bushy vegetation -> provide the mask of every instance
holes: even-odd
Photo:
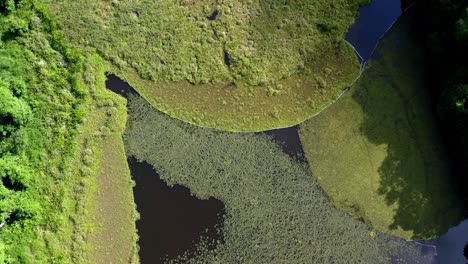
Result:
[[[200,198],[205,199],[211,196],[223,201],[226,211],[224,223],[224,243],[219,243],[215,250],[209,252],[201,245],[198,256],[188,259],[183,256],[174,263],[390,263],[391,255],[395,257],[393,263],[424,263],[418,247],[369,229],[367,225],[348,216],[333,207],[313,176],[307,165],[289,157],[269,136],[250,133],[228,133],[206,128],[197,127],[171,118],[155,109],[141,97],[134,97],[129,100],[129,117],[124,137],[125,148],[128,154],[151,164],[168,184],[179,184],[189,187],[192,193]]]
[[[468,179],[465,174],[468,169],[468,56],[467,50],[468,36],[468,2],[461,0],[451,0],[447,1],[431,0],[418,3],[418,19],[414,23],[418,30],[419,35],[425,42],[425,51],[428,55],[425,65],[427,89],[431,91],[434,99],[433,108],[437,110],[440,123],[451,154],[451,159],[455,162],[456,176],[453,180],[457,182],[458,189],[456,189],[464,198],[464,204],[468,206],[468,197],[466,190]],[[465,208],[465,214],[468,215],[468,208]]]
[[[358,6],[368,1],[309,1],[301,0],[284,2],[259,0],[251,1],[131,1],[60,1],[48,0],[61,28],[71,43],[78,47],[83,47],[91,51],[95,50],[114,65],[114,71],[127,80],[147,99],[157,108],[170,115],[188,122],[230,130],[256,131],[270,128],[294,125],[316,113],[333,100],[358,75],[359,65],[353,50],[341,39],[358,14]],[[207,19],[216,9],[219,13],[214,20]]]
[[[462,218],[461,211],[462,205],[453,191],[456,187],[451,180],[452,173],[450,160],[441,137],[434,113],[431,109],[430,95],[425,86],[424,55],[421,42],[413,33],[413,16],[402,16],[378,46],[376,58],[369,61],[367,69],[347,94],[320,115],[300,125],[300,136],[309,162],[322,187],[331,198],[336,206],[361,219],[378,230],[407,239],[432,239],[442,234]]]
[[[90,86],[85,86],[80,77],[88,59],[64,45],[61,35],[57,32],[55,24],[44,5],[36,1],[24,0],[16,1],[0,1],[0,195],[0,263],[55,263],[84,262],[83,257],[86,250],[86,237],[95,223],[81,221],[92,197],[90,183],[95,176],[95,168],[88,161],[92,156],[94,140],[83,135],[84,130],[94,130],[95,126],[104,124],[86,122],[92,102],[96,103],[89,93]]]

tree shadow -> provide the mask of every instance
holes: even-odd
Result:
[[[428,239],[440,235],[461,219],[461,206],[453,191],[454,187],[451,181],[451,171],[449,159],[439,133],[430,98],[424,83],[424,78],[422,45],[415,36],[411,21],[413,17],[406,12],[377,48],[378,58],[371,61],[368,68],[354,89],[352,97],[361,107],[365,116],[360,128],[360,133],[364,134],[370,143],[377,145],[387,145],[387,156],[379,168],[380,180],[379,194],[384,195],[387,205],[398,205],[394,215],[393,223],[389,227],[392,231],[398,228],[413,232],[412,239]]]

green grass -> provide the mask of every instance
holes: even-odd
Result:
[[[430,239],[442,234],[461,219],[460,207],[454,194],[451,180],[450,162],[439,135],[435,117],[430,104],[431,100],[424,85],[424,59],[421,45],[412,34],[410,17],[402,17],[377,48],[378,58],[371,60],[362,77],[347,94],[319,115],[301,125],[300,136],[310,165],[321,185],[337,207],[342,209],[358,218],[362,218],[369,224],[378,230],[408,239]]]
[[[147,1],[48,1],[69,43],[92,52],[96,51],[115,66],[113,71],[123,77],[157,108],[173,117],[192,123],[234,131],[255,131],[294,125],[311,116],[336,98],[341,91],[358,75],[359,65],[355,54],[342,38],[358,13],[358,6],[368,1],[309,1],[301,0],[285,2],[257,1]],[[212,22],[206,18],[215,10],[219,10],[218,18]],[[224,61],[225,52],[232,63],[228,67]]]
[[[99,205],[94,192],[99,181],[98,173],[104,174],[100,161],[103,157],[99,149],[105,139],[103,132],[110,131],[114,140],[122,132],[125,121],[125,103],[115,95],[105,91],[103,67],[88,69],[97,65],[95,58],[83,56],[64,44],[46,7],[38,1],[12,1],[8,9],[0,8],[0,91],[2,95],[0,102],[0,223],[4,224],[0,229],[0,263],[90,263],[85,258],[91,247],[90,236],[96,232],[97,221],[103,219],[86,218],[93,205]],[[114,151],[120,151],[120,165],[124,168],[119,175],[120,181],[128,181],[120,187],[127,190],[122,195],[124,205],[121,214],[130,213],[122,220],[126,227],[125,248],[112,248],[122,254],[127,250],[129,257],[136,252],[136,233],[134,223],[136,217],[131,190],[130,178],[122,146],[115,143]],[[115,111],[110,107],[106,107],[108,100],[115,100]]]
[[[90,176],[89,190],[85,209],[81,217],[83,223],[91,227],[86,238],[86,251],[79,263],[138,263],[137,237],[135,223],[137,216],[132,189],[134,183],[131,178],[122,139],[122,134],[124,130],[127,117],[126,108],[126,99],[105,89],[105,79],[104,70],[107,66],[100,57],[96,55],[89,58],[81,77],[82,84],[92,88],[89,110],[84,126],[86,130],[82,132],[82,137],[86,138],[87,148],[82,151],[80,159],[91,167]]]
[[[390,254],[405,254],[409,257],[419,256],[419,248],[374,231],[367,226],[333,207],[313,176],[307,165],[290,158],[269,136],[250,133],[229,133],[211,129],[197,127],[171,118],[155,109],[141,97],[128,99],[129,116],[124,137],[124,142],[127,153],[150,163],[169,185],[180,184],[188,187],[193,194],[202,199],[212,196],[220,200],[225,204],[226,214],[223,227],[224,243],[218,243],[217,248],[211,252],[202,245],[198,245],[198,255],[191,258],[181,256],[173,263],[390,263]]]

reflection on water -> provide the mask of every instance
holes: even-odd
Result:
[[[360,16],[356,19],[355,24],[351,27],[346,35],[345,39],[353,45],[364,61],[369,59],[378,42],[383,35],[401,14],[400,1],[392,0],[373,0],[371,4],[364,6],[360,8]]]

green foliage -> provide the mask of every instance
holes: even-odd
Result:
[[[28,104],[23,100],[14,96],[12,91],[8,87],[8,83],[4,82],[0,78],[0,120],[2,120],[0,124],[0,136],[4,137],[12,133],[20,126],[24,126],[31,117],[32,113],[30,108]]]
[[[59,34],[54,31],[53,23],[44,6],[28,0],[0,2],[0,11],[7,11],[0,14],[0,213],[0,263],[67,263],[71,257],[81,253],[81,249],[71,240],[71,233],[76,229],[70,228],[69,220],[79,207],[75,206],[81,198],[69,195],[74,189],[79,173],[71,173],[83,164],[69,163],[76,150],[76,135],[81,132],[77,129],[81,123],[86,112],[84,102],[87,93],[76,80],[76,76],[82,69],[83,57],[63,44]]]
[[[468,40],[468,8],[466,8],[464,13],[462,17],[460,19],[459,18],[455,24],[455,29],[454,36],[455,34],[455,39],[460,42]]]
[[[467,51],[468,35],[468,3],[463,0],[433,0],[422,2],[418,26],[427,30],[421,32],[422,38],[426,39],[426,49],[428,53],[428,61],[425,65],[428,72],[426,76],[428,87],[436,97],[438,113],[445,137],[454,165],[455,175],[453,179],[458,187],[453,190],[463,195],[465,205],[468,205],[468,197],[466,190],[468,179],[465,174],[468,169],[468,124],[468,115],[466,111],[466,85],[468,85],[468,55]]]
[[[15,10],[15,0],[0,0],[0,13],[5,12],[10,12]]]
[[[317,24],[318,27],[320,31],[325,32],[330,32],[338,29],[338,26],[333,20],[329,19],[321,19]]]
[[[449,89],[447,89],[442,95],[440,99],[439,106],[439,112],[443,117],[447,119],[452,118],[460,118],[460,120],[468,117],[468,84],[461,84]]]

